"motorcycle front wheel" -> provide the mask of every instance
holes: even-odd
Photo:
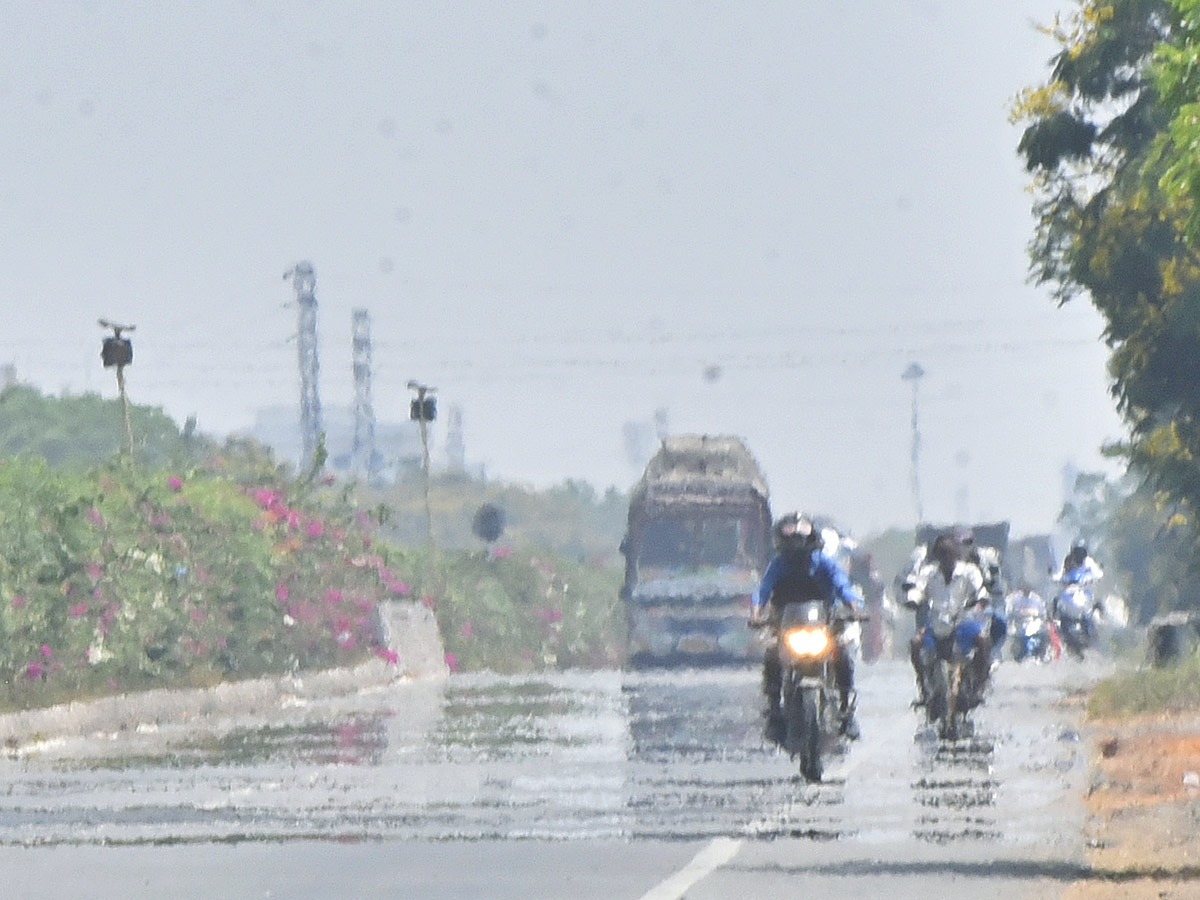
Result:
[[[940,734],[948,711],[948,686],[945,669],[945,664],[940,660],[934,659],[926,671],[926,708],[927,724],[938,728]]]
[[[814,687],[794,689],[787,711],[787,746],[791,755],[799,757],[800,774],[809,782],[819,782],[823,775],[820,740],[820,690]]]

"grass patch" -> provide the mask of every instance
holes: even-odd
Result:
[[[1173,666],[1162,668],[1142,668],[1119,673],[1098,683],[1092,691],[1087,704],[1088,715],[1092,718],[1104,718],[1144,714],[1200,711],[1200,655],[1194,654]]]

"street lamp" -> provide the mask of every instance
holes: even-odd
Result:
[[[436,398],[432,396],[435,388],[410,380],[407,387],[416,392],[416,397],[410,401],[410,420],[418,422],[422,446],[424,486],[424,496],[428,541],[433,544],[433,531],[430,498],[430,459],[428,445],[427,423],[436,420]]]
[[[920,438],[918,419],[918,388],[920,380],[926,373],[924,369],[916,362],[912,362],[901,375],[902,380],[910,381],[912,385],[912,398],[911,421],[912,435],[911,458],[911,482],[917,515],[917,521],[920,525],[924,520],[919,477],[919,460]]]
[[[100,318],[99,325],[103,328],[110,328],[114,333],[103,340],[101,355],[103,366],[107,368],[115,367],[118,390],[122,409],[126,440],[126,452],[132,455],[133,445],[130,410],[126,392],[123,370],[127,366],[132,364],[133,358],[132,344],[129,338],[123,336],[123,332],[135,330],[136,326],[118,324]]]

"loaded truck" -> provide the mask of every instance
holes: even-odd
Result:
[[[632,666],[729,664],[761,659],[762,646],[756,632],[747,627],[750,600],[771,555],[771,518],[767,485],[757,462],[739,437],[724,435],[678,435],[665,438],[631,493],[627,529],[620,548],[625,558],[625,576],[621,593],[627,611],[629,643],[628,660]]]

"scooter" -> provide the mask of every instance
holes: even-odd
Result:
[[[1094,633],[1095,602],[1089,585],[1090,581],[1084,569],[1075,569],[1064,576],[1062,589],[1055,599],[1054,611],[1057,627],[1063,643],[1070,654],[1077,659],[1082,660],[1086,650],[1091,647]]]
[[[1011,654],[1014,662],[1021,662],[1031,660],[1042,663],[1049,662],[1056,658],[1059,652],[1052,625],[1045,613],[1044,605],[1040,600],[1032,601],[1022,596],[1014,603],[1010,613],[1010,627],[1013,633],[1011,644]]]

